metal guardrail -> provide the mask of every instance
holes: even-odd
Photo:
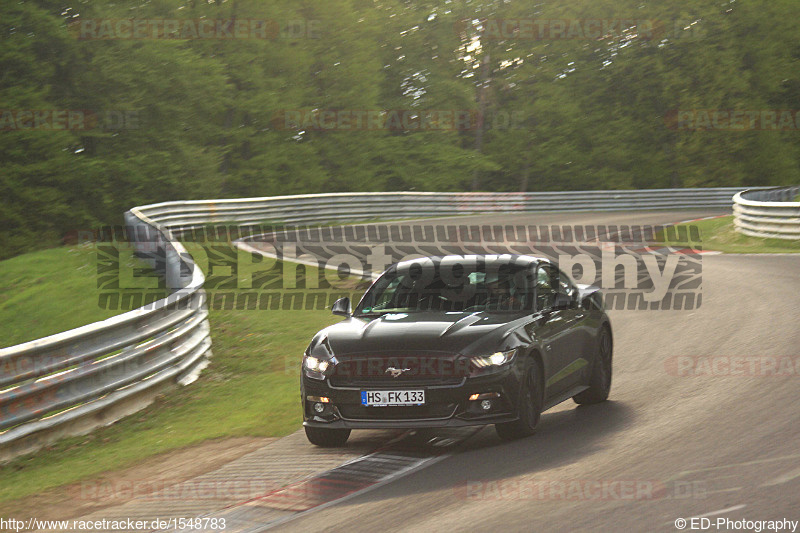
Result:
[[[296,224],[310,224],[377,219],[393,219],[449,216],[498,212],[511,212],[647,210],[694,208],[730,208],[732,195],[743,188],[703,188],[699,189],[675,189],[509,193],[436,193],[414,192],[388,193],[344,193],[203,201],[168,202],[141,207],[140,211],[149,217],[176,230],[200,227],[209,224],[236,224],[242,226],[269,223]]]
[[[752,189],[736,193],[733,197],[734,226],[737,232],[750,236],[786,239],[800,239],[800,203],[797,199],[800,194],[800,186],[765,189]]]
[[[138,403],[138,409],[147,405],[139,399],[148,392],[156,391],[168,383],[190,384],[207,363],[211,346],[203,273],[192,265],[186,250],[172,238],[170,232],[134,209],[125,215],[136,248],[144,257],[149,257],[174,289],[167,297],[153,304],[92,324],[0,350],[0,431],[0,458],[6,459],[36,449],[62,435],[83,432],[101,423],[109,423],[128,412],[118,406],[127,403]]]
[[[88,430],[86,419],[100,419],[101,412],[164,383],[190,383],[207,363],[211,347],[203,274],[175,236],[182,231],[211,224],[232,224],[245,227],[260,224],[311,224],[361,220],[436,217],[494,212],[647,210],[685,208],[728,208],[735,188],[697,189],[520,193],[341,193],[242,199],[167,202],[135,208],[125,214],[127,229],[139,254],[150,258],[154,267],[164,275],[172,294],[156,303],[93,324],[0,350],[0,459],[34,450],[57,436]],[[106,423],[127,413],[119,413],[102,419]]]

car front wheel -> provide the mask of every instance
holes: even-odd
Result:
[[[512,422],[495,424],[495,428],[498,435],[505,440],[512,440],[528,436],[533,434],[541,416],[542,404],[542,396],[540,388],[539,370],[538,366],[535,362],[531,361],[531,365],[526,374],[526,378],[520,400],[519,411],[519,419]]]

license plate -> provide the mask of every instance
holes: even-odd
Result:
[[[361,402],[363,406],[403,406],[424,405],[425,401],[425,394],[424,390],[395,390],[393,391],[361,391]]]

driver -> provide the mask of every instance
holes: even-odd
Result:
[[[502,275],[499,273],[487,273],[484,283],[486,287],[488,295],[486,304],[486,308],[492,310],[502,310],[517,309],[521,307],[521,303],[513,294],[511,285],[511,281],[508,275]]]

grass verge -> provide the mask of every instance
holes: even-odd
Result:
[[[772,238],[761,238],[744,235],[735,231],[733,221],[733,215],[677,225],[679,236],[681,227],[686,227],[687,233],[690,226],[696,227],[700,233],[700,242],[698,248],[729,253],[800,253],[800,240],[788,240]],[[677,242],[664,239],[664,244],[685,245],[687,241]]]
[[[68,246],[30,253],[0,261],[0,347],[10,346],[77,327],[114,316],[117,312],[100,308],[96,298],[87,298],[87,294],[95,294],[97,290],[96,250],[89,246]]]

